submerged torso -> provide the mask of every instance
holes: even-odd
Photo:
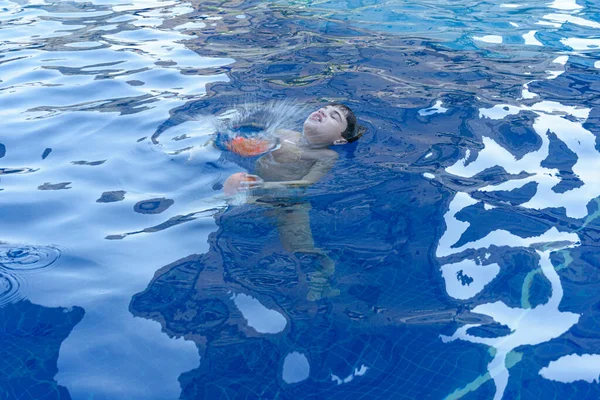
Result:
[[[266,181],[288,181],[301,179],[306,176],[316,161],[310,160],[302,159],[302,155],[304,151],[300,145],[301,138],[301,134],[297,132],[285,131],[280,137],[280,147],[257,160],[254,173]]]

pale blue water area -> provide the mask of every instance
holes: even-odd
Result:
[[[600,88],[600,3],[570,0],[524,2],[428,1],[238,1],[228,2],[108,0],[48,2],[0,1],[0,374],[0,399],[600,399]],[[253,170],[256,158],[244,158],[212,144],[218,123],[236,118],[236,110],[269,108],[282,128],[301,129],[299,115],[333,100],[349,105],[368,131],[358,142],[336,148],[340,157],[330,173],[303,193],[288,194],[268,204],[246,204],[242,197],[228,202],[221,190],[229,174]],[[288,244],[283,238],[289,216],[315,239],[312,250]]]

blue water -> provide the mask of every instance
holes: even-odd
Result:
[[[0,10],[0,399],[600,399],[600,5],[593,1],[561,0],[529,3],[457,1],[318,1],[230,2],[103,0],[61,2],[2,0]],[[267,205],[227,202],[220,191],[227,175],[252,168],[250,162],[212,145],[216,119],[227,120],[243,105],[254,107],[285,99],[311,110],[330,100],[349,104],[368,131],[358,142],[335,149],[341,155],[333,170],[305,193]],[[280,240],[290,215],[297,219],[297,236],[312,234],[315,252],[291,247]],[[300,128],[294,118],[283,119],[293,129]]]

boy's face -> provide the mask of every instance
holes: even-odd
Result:
[[[341,135],[347,129],[347,122],[345,114],[343,110],[334,106],[326,106],[310,114],[304,123],[304,135],[308,142],[312,144],[320,144],[327,145],[345,142]]]

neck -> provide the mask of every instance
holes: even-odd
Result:
[[[332,143],[318,143],[310,142],[306,137],[303,130],[301,138],[301,144],[303,147],[307,147],[315,149],[321,148],[325,148],[329,147]]]

